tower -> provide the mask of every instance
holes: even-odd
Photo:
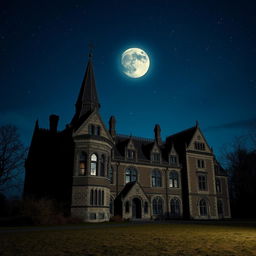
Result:
[[[76,104],[76,109],[75,114],[71,122],[71,126],[73,130],[74,152],[73,180],[72,185],[72,196],[71,215],[81,218],[85,221],[94,222],[109,221],[109,216],[110,182],[108,178],[108,174],[110,166],[111,150],[113,146],[113,142],[112,138],[104,124],[99,113],[100,106],[97,94],[93,69],[92,58],[90,55],[89,60]]]

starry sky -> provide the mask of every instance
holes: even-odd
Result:
[[[75,104],[88,60],[89,44],[94,44],[93,59],[97,90],[101,105],[100,113],[106,125],[110,116],[115,115],[117,122],[117,133],[152,138],[154,125],[159,122],[162,130],[162,138],[193,126],[197,119],[206,138],[215,151],[216,155],[220,156],[223,145],[227,145],[237,136],[248,133],[255,123],[256,117],[256,74],[255,70],[256,44],[256,1],[207,1],[166,1],[161,0],[119,1],[80,0],[58,1],[13,1],[1,1],[0,16],[0,125],[10,123],[18,126],[24,144],[29,146],[35,122],[38,118],[40,127],[48,128],[48,116],[53,113],[60,116],[59,130],[63,129],[71,120],[75,110]],[[144,77],[137,79],[128,78],[121,70],[121,53],[129,47],[138,47],[146,51],[150,58],[151,64],[149,71]]]

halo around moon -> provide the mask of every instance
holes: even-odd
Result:
[[[130,48],[123,52],[121,59],[121,63],[123,68],[123,72],[128,76],[132,78],[138,78],[144,76],[147,72],[149,68],[150,64],[150,60],[146,52],[143,50],[139,48]]]

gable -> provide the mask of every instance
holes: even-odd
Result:
[[[160,150],[157,144],[158,143],[154,143],[153,147],[152,148],[151,153],[160,153]]]
[[[147,198],[147,197],[139,184],[136,182],[130,189],[128,193],[123,197],[123,200],[126,200],[128,198],[136,197],[136,196],[141,198],[142,199],[146,200]]]
[[[99,126],[100,132],[100,136],[112,141],[112,138],[105,126],[98,112],[96,111],[94,111],[81,125],[74,133],[73,136],[84,135],[90,134],[89,128],[93,125],[96,130]]]
[[[201,152],[212,153],[212,151],[207,142],[203,134],[199,128],[197,128],[188,146],[189,151],[190,150],[197,151]]]

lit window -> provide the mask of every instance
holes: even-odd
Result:
[[[203,199],[201,199],[199,203],[199,208],[200,216],[207,216],[207,204],[205,200]]]
[[[161,197],[157,197],[153,199],[153,204],[152,202],[153,206],[153,214],[155,214],[159,215],[163,214],[163,201]]]
[[[126,183],[136,181],[137,179],[137,170],[135,168],[129,167],[130,168],[126,169],[126,180],[125,178]]]
[[[198,178],[198,182],[199,190],[204,191],[208,190],[207,189],[207,179],[206,175],[199,175]]]
[[[178,188],[179,186],[179,180],[178,173],[175,171],[171,171],[169,175],[169,187],[174,188]]]
[[[162,185],[162,179],[161,172],[158,170],[153,170],[152,173],[152,186],[155,187],[161,187]]]
[[[97,173],[97,156],[96,154],[92,154],[91,156],[90,175],[91,175],[95,176]]]
[[[85,175],[86,169],[86,154],[82,153],[80,154],[79,165],[79,175]]]

